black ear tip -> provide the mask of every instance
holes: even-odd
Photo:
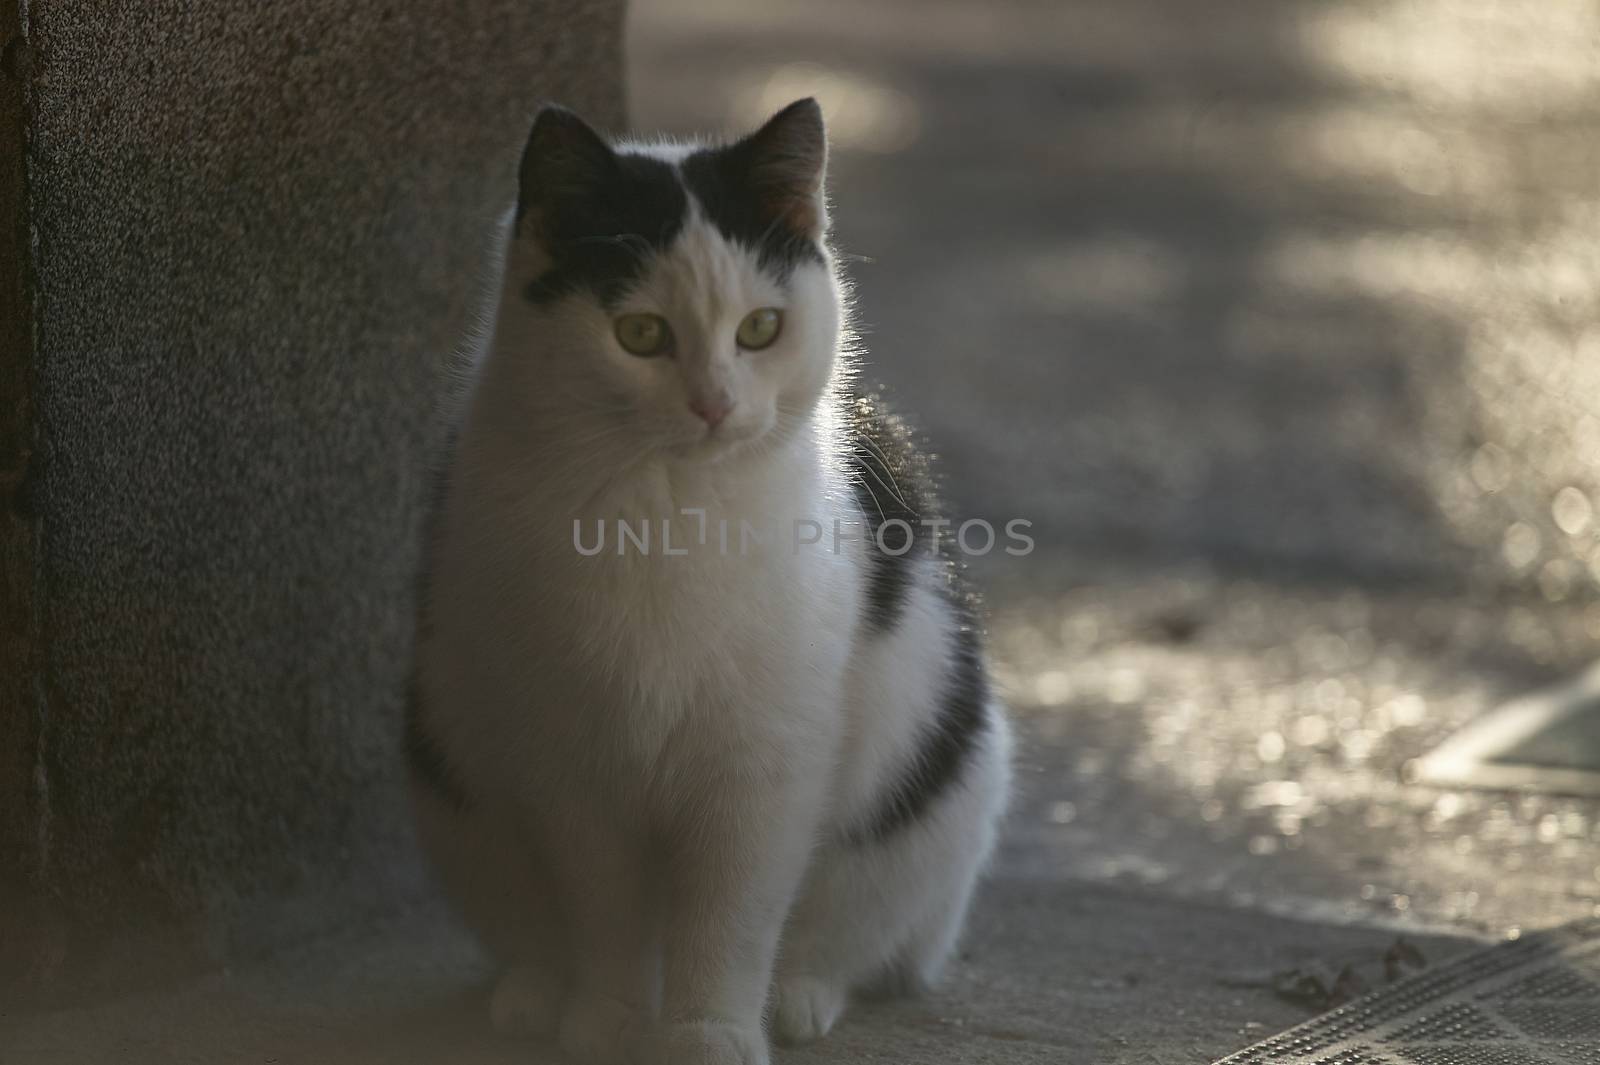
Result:
[[[815,123],[820,126],[822,122],[822,110],[815,97],[807,96],[793,102],[778,112],[775,119],[785,119],[804,120]]]
[[[573,111],[554,103],[543,105],[535,116],[524,147],[519,168],[519,212],[554,190],[580,188],[613,165],[616,158],[606,140]]]
[[[535,116],[532,125],[533,131],[564,129],[572,129],[585,126],[583,120],[573,111],[559,104],[547,103],[541,107]]]
[[[814,97],[806,97],[788,104],[769,119],[755,136],[762,139],[777,138],[795,145],[805,145],[812,150],[820,150],[825,142],[825,132],[821,107]]]
[[[524,153],[525,161],[537,156],[547,156],[552,153],[577,156],[596,161],[611,155],[611,149],[605,138],[575,112],[559,104],[545,104],[536,115],[529,133]]]

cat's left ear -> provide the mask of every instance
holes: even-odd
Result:
[[[743,158],[750,187],[759,198],[764,214],[782,222],[794,232],[819,241],[827,224],[823,188],[827,157],[827,145],[822,112],[816,100],[808,97],[790,104],[734,147]]]
[[[531,212],[554,217],[585,203],[615,170],[618,157],[599,134],[573,112],[556,105],[547,105],[537,115],[525,146],[519,169],[519,195],[516,216],[519,228],[525,215]]]

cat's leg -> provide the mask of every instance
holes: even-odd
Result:
[[[918,818],[881,837],[848,837],[829,842],[821,851],[785,929],[773,990],[774,1035],[788,1043],[806,1042],[826,1034],[844,1012],[851,991],[871,985],[901,991],[919,989],[934,981],[957,941],[976,881],[991,854],[1009,786],[1010,737],[1000,708],[991,706],[987,733],[963,777]]]
[[[907,938],[888,964],[870,983],[881,992],[893,995],[911,995],[923,993],[936,983],[959,940],[983,862],[975,861],[949,876],[941,891],[930,893],[924,910],[912,924]]]
[[[800,1043],[825,1035],[844,1012],[851,987],[879,967],[897,951],[913,913],[921,908],[925,883],[916,881],[897,861],[903,848],[835,839],[821,847],[783,933],[772,993],[773,1033],[781,1042]]]
[[[653,1013],[658,994],[659,950],[648,897],[650,874],[642,835],[606,819],[580,800],[568,799],[558,818],[545,820],[553,834],[548,841],[571,946],[572,978],[559,1023],[559,1043],[570,1056],[593,1065],[615,1065],[625,1060],[625,1038]]]
[[[950,835],[966,862],[953,864],[942,892],[931,892],[922,915],[913,922],[908,938],[889,967],[879,975],[880,987],[891,992],[919,993],[935,983],[958,942],[977,882],[995,847],[1011,788],[1012,737],[1003,706],[994,702],[988,707],[989,733],[969,791],[958,804],[948,823]]]
[[[553,1036],[567,984],[567,948],[548,872],[540,868],[509,811],[497,811],[458,794],[446,794],[425,779],[413,782],[413,802],[419,838],[430,855],[442,887],[503,969],[489,1001],[494,1028],[507,1035]]]
[[[764,766],[754,773],[728,766],[704,794],[685,796],[684,809],[693,811],[693,820],[684,819],[668,840],[661,1019],[634,1039],[630,1056],[635,1065],[765,1065],[769,1060],[763,1017],[779,935],[808,858],[820,811],[823,772],[799,755],[783,766]]]

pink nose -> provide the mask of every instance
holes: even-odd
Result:
[[[723,421],[731,409],[732,401],[725,398],[693,399],[688,402],[691,410],[711,427],[715,427]]]

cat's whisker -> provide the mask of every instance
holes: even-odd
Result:
[[[892,498],[908,511],[914,511],[913,507],[906,501],[892,472],[892,464],[880,449],[864,436],[858,435],[855,441],[855,445],[873,456],[889,478],[890,484],[884,486],[881,478],[873,471],[874,478],[889,492]],[[871,470],[871,466],[863,463],[863,468]]]
[[[870,463],[860,463],[859,469],[870,476],[885,492],[907,512],[916,515],[916,511],[898,490],[897,485],[893,488],[886,484]],[[880,518],[883,516],[881,501],[869,485],[867,487],[874,501],[879,507]]]

